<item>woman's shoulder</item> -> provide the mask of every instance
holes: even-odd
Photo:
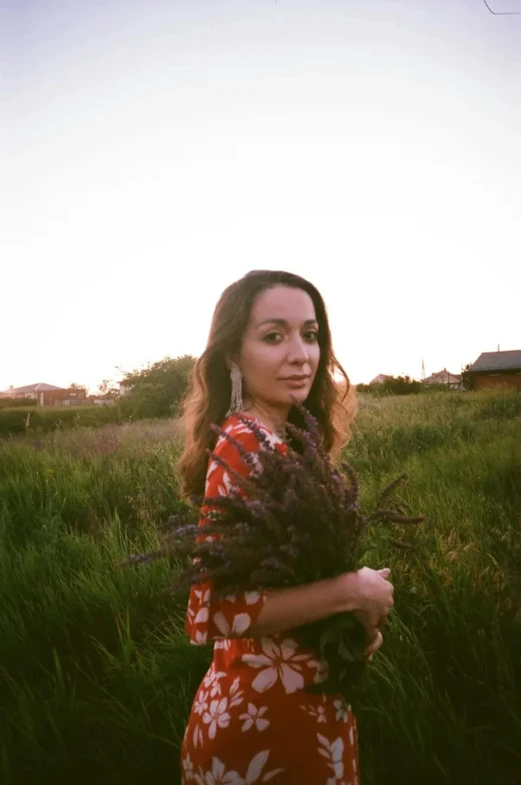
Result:
[[[208,467],[206,481],[206,495],[227,495],[232,483],[229,470],[245,476],[258,467],[257,459],[253,454],[262,449],[263,443],[276,448],[278,444],[284,446],[280,438],[272,433],[255,418],[235,415],[231,415],[221,424],[221,433],[212,452]]]
[[[230,415],[220,426],[220,432],[215,445],[211,453],[207,471],[205,495],[228,495],[232,483],[229,470],[244,476],[250,473],[252,462],[248,456],[259,451],[259,440],[254,431],[248,424],[235,415]]]

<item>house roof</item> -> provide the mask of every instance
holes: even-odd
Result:
[[[44,383],[37,383],[30,385],[16,388],[8,390],[11,393],[29,393],[46,392],[50,391],[61,390],[65,388],[62,388]]]
[[[371,380],[370,384],[374,384],[383,383],[386,379],[391,378],[389,375],[384,374],[380,374]]]
[[[511,351],[506,351],[486,352],[482,353],[469,369],[471,372],[486,371],[515,370],[521,369],[521,350],[515,350]]]
[[[461,375],[453,374],[446,369],[441,370],[432,374],[424,380],[425,383],[430,384],[457,384],[461,382]]]

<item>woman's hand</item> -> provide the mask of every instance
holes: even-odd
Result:
[[[383,642],[383,636],[380,630],[376,630],[375,635],[373,639],[366,652],[366,655],[369,661],[372,661],[374,655],[378,649],[379,649]]]
[[[354,613],[365,628],[371,640],[375,637],[376,632],[385,622],[394,604],[393,596],[394,588],[388,579],[390,572],[388,568],[380,570],[375,570],[365,567],[357,571],[344,574],[337,579],[339,590],[345,604],[343,609]]]

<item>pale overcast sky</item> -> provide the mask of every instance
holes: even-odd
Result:
[[[252,268],[287,269],[309,278],[323,293],[329,310],[337,354],[354,382],[368,381],[379,373],[420,375],[423,356],[427,374],[445,367],[454,372],[486,350],[521,349],[521,16],[493,16],[479,0],[96,0],[0,0],[5,128],[0,289],[0,389],[39,382],[65,386],[74,381],[95,388],[101,380],[161,358],[203,351],[213,307],[224,287]],[[521,0],[488,0],[495,11],[521,11]]]

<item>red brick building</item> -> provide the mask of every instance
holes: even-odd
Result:
[[[515,389],[521,391],[521,350],[513,350],[482,353],[469,369],[469,373],[472,389],[479,390],[505,388]]]

